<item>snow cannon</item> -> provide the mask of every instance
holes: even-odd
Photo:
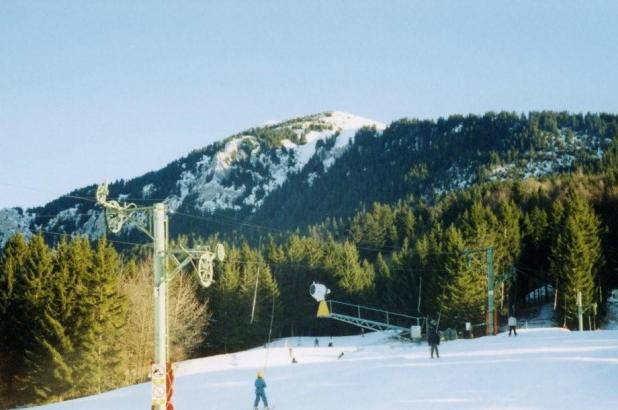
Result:
[[[325,318],[330,316],[330,314],[326,300],[326,296],[331,292],[325,285],[319,283],[313,282],[310,288],[310,294],[315,300],[319,302],[317,314],[317,318]]]
[[[311,286],[310,287],[310,294],[316,301],[320,302],[325,300],[327,295],[331,292],[330,291],[325,285],[319,283],[313,282]]]

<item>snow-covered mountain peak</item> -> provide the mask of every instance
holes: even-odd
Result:
[[[288,129],[294,132],[296,142],[284,137],[281,141],[281,146],[296,152],[296,170],[303,168],[315,153],[318,141],[323,141],[335,136],[335,142],[331,150],[331,154],[322,157],[326,169],[344,152],[350,141],[359,130],[364,127],[373,127],[380,132],[386,128],[386,124],[373,120],[340,111],[333,111],[294,119],[277,124],[273,129]]]
[[[276,124],[271,128],[275,129],[287,128],[291,130],[298,136],[305,140],[300,143],[308,143],[331,136],[336,133],[342,134],[343,133],[354,135],[360,128],[367,127],[374,127],[379,131],[386,129],[386,124],[373,120],[340,111],[332,111],[298,118]]]
[[[189,196],[196,198],[193,208],[202,211],[213,211],[217,209],[241,209],[249,206],[253,212],[260,207],[267,195],[286,181],[291,173],[300,173],[313,156],[317,155],[326,170],[341,156],[358,130],[363,127],[373,127],[381,132],[387,125],[379,122],[339,111],[321,113],[280,122],[271,121],[268,125],[244,131],[225,140],[223,145],[215,152],[205,153],[195,165],[184,164],[184,169],[177,184],[178,193],[170,196],[167,202],[173,210],[182,205]],[[334,139],[333,143],[327,146],[318,142]],[[315,176],[310,176],[309,185]]]
[[[381,131],[386,128],[386,124],[373,120],[340,111],[334,111],[320,118],[321,120],[332,125],[337,129],[346,130],[353,129],[357,130],[363,127],[369,127],[374,126],[377,130]]]

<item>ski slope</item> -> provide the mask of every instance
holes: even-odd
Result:
[[[252,409],[254,394],[253,382],[257,371],[266,363],[267,397],[276,410],[383,409],[561,409],[618,409],[618,330],[606,330],[579,333],[555,328],[520,329],[517,337],[509,337],[504,333],[492,337],[444,342],[440,346],[441,359],[430,359],[426,343],[418,345],[390,340],[388,333],[370,333],[363,336],[337,337],[332,339],[334,347],[326,347],[330,338],[319,338],[320,347],[313,347],[313,338],[276,340],[268,349],[262,347],[242,352],[176,363],[175,409],[226,410]],[[47,410],[104,409],[150,409],[150,384],[146,383],[76,400],[40,407]],[[299,363],[291,364],[289,347]]]

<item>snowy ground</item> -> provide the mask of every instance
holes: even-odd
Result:
[[[508,337],[503,333],[497,336],[445,342],[440,345],[441,358],[431,360],[426,345],[407,344],[391,340],[386,333],[372,333],[365,336],[333,338],[334,347],[326,347],[329,338],[320,338],[320,347],[313,348],[313,338],[278,340],[268,349],[260,348],[238,353],[178,363],[174,402],[176,409],[231,410],[252,409],[254,374],[267,362],[266,377],[268,398],[275,410],[387,409],[618,409],[618,331],[572,332],[555,328],[520,329],[518,337]],[[141,384],[90,397],[43,407],[47,410],[66,409],[148,409],[150,404],[150,384]],[[290,364],[289,347],[293,348],[298,364]]]

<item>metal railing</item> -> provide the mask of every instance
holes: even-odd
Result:
[[[327,300],[330,312],[329,317],[330,318],[370,330],[376,330],[380,331],[389,330],[393,330],[401,332],[409,332],[412,325],[417,325],[422,326],[426,318],[422,317],[412,316],[394,312],[353,304],[331,300]]]

